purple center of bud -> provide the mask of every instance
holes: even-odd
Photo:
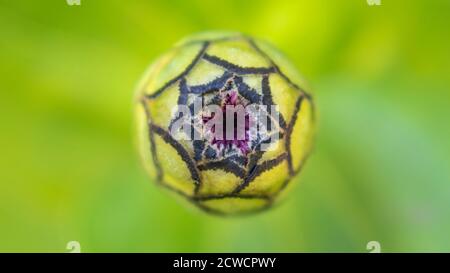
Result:
[[[221,129],[218,129],[213,126],[210,129],[214,136],[211,143],[217,147],[221,151],[224,149],[238,149],[243,155],[247,155],[250,151],[249,131],[250,129],[249,113],[245,109],[246,104],[243,100],[239,98],[237,91],[232,90],[223,94],[221,105],[223,119],[222,120],[223,125]],[[243,121],[238,120],[238,116],[237,113],[233,113],[234,124],[234,128],[232,128],[233,136],[232,138],[228,137],[226,131],[231,129],[226,127],[228,115],[226,114],[227,108],[231,106],[235,107],[241,105],[245,112],[245,123],[243,127],[244,131],[244,137],[238,137],[238,124]],[[214,118],[214,113],[209,117],[203,117],[203,122],[205,123]]]

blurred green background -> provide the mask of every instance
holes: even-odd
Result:
[[[83,252],[173,252],[299,252],[346,251],[366,252],[367,241],[379,240],[383,251],[450,251],[450,91],[450,1],[382,1],[382,6],[368,6],[365,0],[339,1],[318,0],[312,1],[155,1],[81,0],[81,6],[68,6],[65,1],[0,1],[0,68],[1,88],[0,111],[0,251],[64,252],[67,241],[79,240]],[[136,84],[151,61],[183,36],[206,30],[237,30],[269,41],[285,52],[310,82],[319,112],[319,131],[315,151],[302,172],[299,183],[286,201],[268,212],[249,217],[223,218],[206,215],[180,204],[146,177],[133,142],[132,98]]]

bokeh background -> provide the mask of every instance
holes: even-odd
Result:
[[[366,252],[367,241],[378,240],[383,251],[431,252],[450,251],[450,30],[449,25],[450,1],[382,0],[382,6],[369,6],[365,0],[339,1],[318,0],[312,1],[255,0],[233,1],[155,1],[81,0],[81,6],[68,6],[65,1],[16,1],[0,0],[0,125],[0,252],[64,252],[68,241],[79,240],[82,252],[311,252]],[[206,30],[236,30],[267,40],[286,53],[310,82],[319,113],[318,134],[315,151],[302,172],[298,185],[286,201],[268,212],[247,217],[223,218],[207,215],[180,204],[146,177],[133,142],[133,95],[136,84],[150,62],[183,36]]]

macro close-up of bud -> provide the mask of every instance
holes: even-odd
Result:
[[[93,256],[117,269],[120,257],[115,252],[144,253],[123,266],[139,265],[139,258],[153,272],[287,272],[307,267],[304,262],[318,263],[306,253],[331,253],[450,252],[450,151],[450,131],[446,125],[450,116],[450,55],[449,0],[409,1],[366,0],[354,1],[232,0],[141,0],[131,1],[46,0],[40,1],[0,1],[1,110],[0,252],[114,253],[114,262],[107,255]]]
[[[306,88],[302,77],[282,53],[269,44],[239,33],[201,33],[184,39],[155,61],[144,76],[138,88],[135,103],[139,146],[144,165],[153,181],[183,197],[205,211],[216,214],[239,214],[264,210],[274,204],[296,178],[312,149],[315,123],[313,98]]]

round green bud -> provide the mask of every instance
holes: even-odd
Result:
[[[138,87],[136,105],[137,132],[141,156],[150,177],[160,185],[183,197],[205,211],[218,214],[236,214],[260,211],[269,207],[284,194],[302,167],[311,150],[314,134],[314,108],[311,95],[306,92],[303,80],[291,63],[277,50],[266,43],[238,33],[202,33],[183,40],[155,61],[150,67]],[[220,127],[217,121],[221,121],[224,126]],[[232,108],[236,112],[227,112]]]

